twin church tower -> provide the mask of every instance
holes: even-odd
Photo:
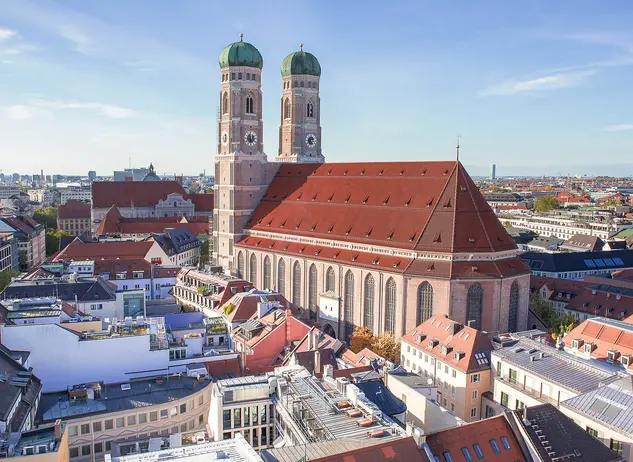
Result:
[[[219,61],[221,77],[220,106],[218,125],[218,143],[215,170],[215,204],[213,230],[213,255],[215,262],[228,270],[234,271],[234,245],[242,237],[245,225],[277,171],[281,163],[324,163],[321,147],[320,104],[319,94],[321,67],[315,56],[300,49],[284,58],[281,67],[282,80],[281,121],[279,132],[279,147],[275,162],[269,162],[264,152],[263,135],[261,75],[263,66],[263,58],[258,50],[240,36],[240,40],[225,47],[220,54]]]
[[[241,40],[225,47],[219,58],[221,77],[220,108],[218,153],[222,155],[236,153],[254,154],[263,153],[263,136],[261,76],[263,59],[259,51],[251,44]],[[303,51],[301,45],[301,50],[290,54],[283,61],[281,67],[282,80],[281,121],[279,136],[279,150],[276,158],[277,162],[324,163],[324,158],[321,151],[319,83],[321,71],[320,64],[314,55]]]

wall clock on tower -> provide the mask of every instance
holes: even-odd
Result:
[[[225,131],[222,135],[221,140],[223,145],[227,145],[228,143],[228,133],[226,132]]]
[[[305,141],[307,146],[310,147],[315,147],[317,143],[317,139],[315,135],[313,134],[308,134]]]
[[[245,142],[248,146],[253,146],[256,144],[257,140],[257,135],[254,131],[250,131],[246,133],[244,138]]]

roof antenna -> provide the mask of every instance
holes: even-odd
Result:
[[[300,45],[300,51],[303,51],[303,47],[304,45],[302,42]]]
[[[456,159],[459,163],[459,157],[460,143],[460,139],[461,137],[458,133],[457,137],[456,152]]]

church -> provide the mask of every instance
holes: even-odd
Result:
[[[518,249],[458,160],[438,161],[326,163],[321,147],[320,88],[321,66],[315,56],[301,49],[288,55],[281,64],[282,93],[278,153],[273,163],[264,154],[261,77],[264,60],[257,48],[242,39],[225,47],[220,56],[220,108],[215,172],[213,224],[213,260],[229,273],[250,280],[257,288],[277,290],[324,325],[326,333],[346,340],[356,326],[368,326],[375,334],[388,333],[398,338],[433,315],[445,315],[461,323],[490,332],[518,331],[527,328],[530,271],[518,256]]]

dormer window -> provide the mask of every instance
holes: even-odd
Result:
[[[466,354],[462,351],[456,351],[458,352],[454,352],[453,357],[454,360],[457,361],[461,360],[465,355]]]
[[[439,343],[439,340],[437,339],[430,339],[428,343],[428,348],[432,349],[433,348]]]
[[[443,355],[447,355],[452,352],[453,348],[451,345],[443,345],[442,348],[442,353]]]
[[[627,354],[621,356],[621,362],[622,366],[627,367],[631,364],[631,355]]]
[[[576,350],[582,346],[584,342],[582,339],[577,338],[572,340],[572,348]]]
[[[613,363],[618,357],[619,354],[617,350],[612,349],[607,351],[607,362]]]
[[[427,337],[425,333],[419,333],[416,337],[416,341],[419,343],[423,342],[426,338]]]
[[[593,349],[593,343],[585,343],[584,346],[584,352],[587,353],[591,353]]]

